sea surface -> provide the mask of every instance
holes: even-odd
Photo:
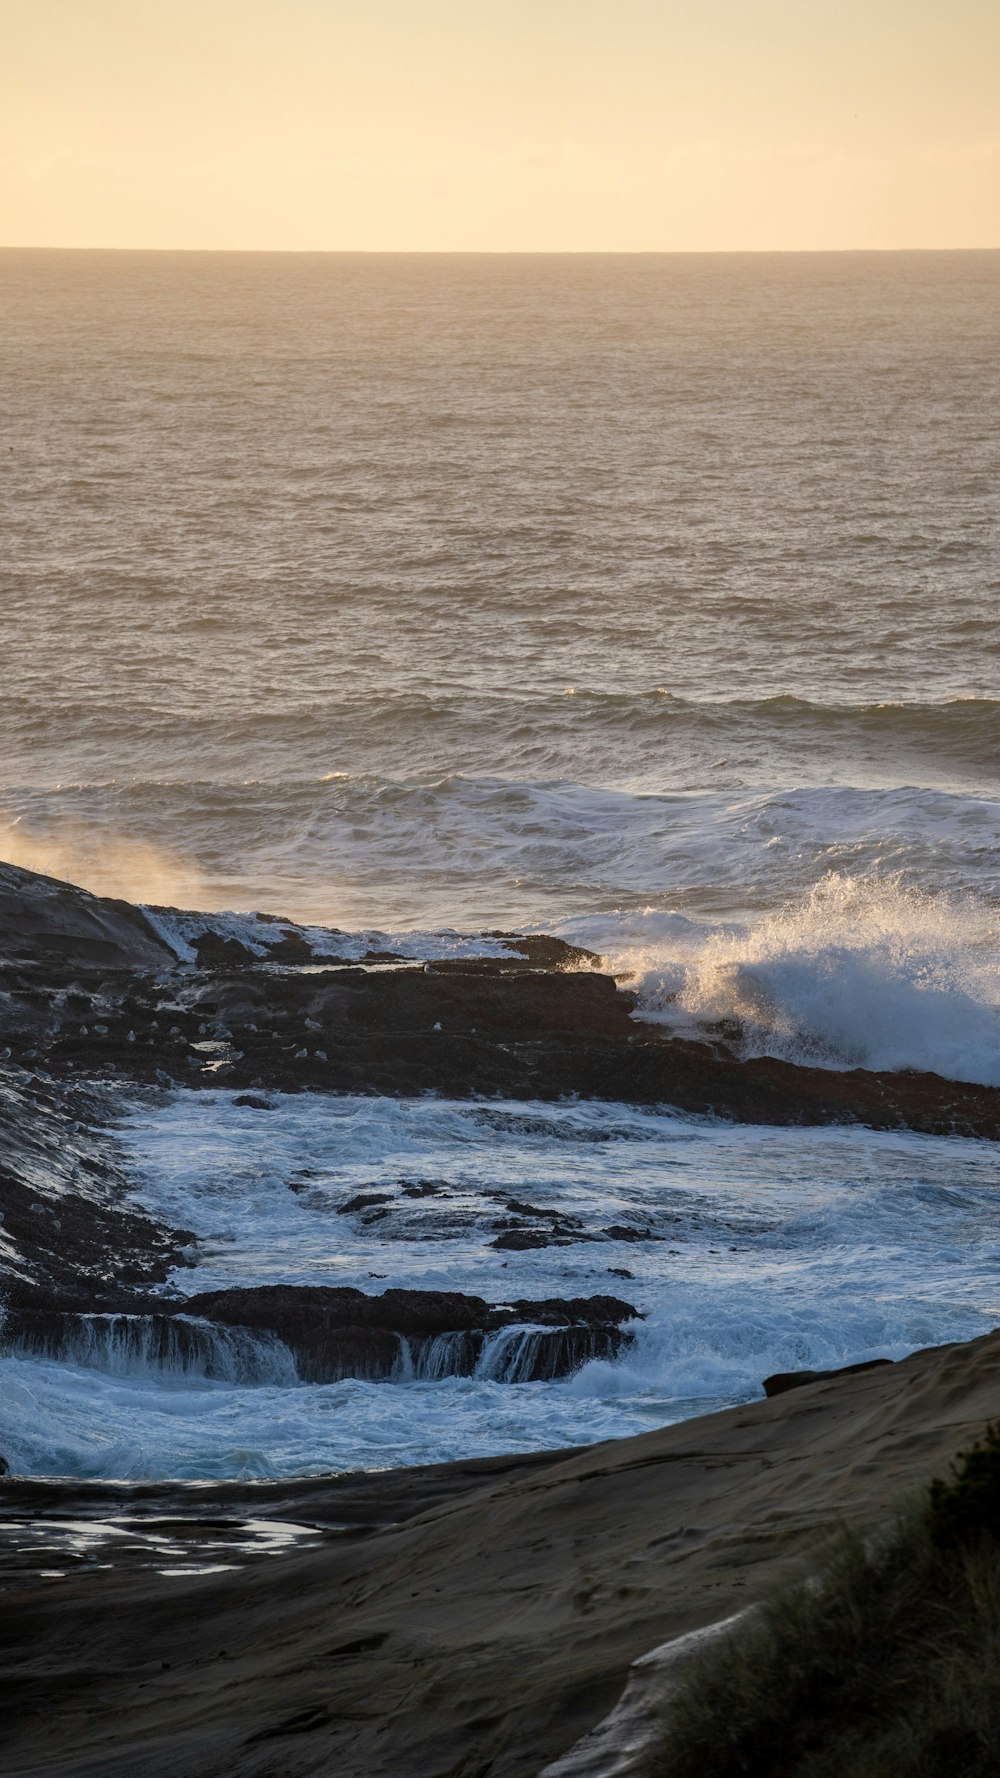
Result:
[[[641,1016],[689,1033],[722,1016],[741,1020],[743,1051],[830,1066],[915,1067],[1000,1086],[1000,253],[677,256],[370,256],[0,252],[0,856],[145,902],[283,913],[302,921],[395,932],[550,930],[599,951],[639,989]],[[542,1108],[497,1134],[464,1105],[292,1099],[263,1120],[252,1145],[223,1092],[136,1102],[124,1128],[140,1198],[202,1234],[202,1264],[185,1281],[323,1277],[373,1290],[423,1280],[501,1297],[615,1290],[644,1312],[631,1354],[557,1385],[449,1378],[376,1385],[203,1378],[1,1360],[10,1447],[25,1468],[96,1474],[280,1474],[564,1443],[630,1431],[755,1394],[768,1370],[889,1355],[1000,1321],[995,1145],[851,1131],[748,1130],[613,1106]],[[588,1220],[644,1216],[656,1242],[508,1255],[489,1249],[481,1195],[498,1182]],[[390,1187],[420,1164],[467,1194],[466,1213],[447,1226],[354,1231],[331,1208],[362,1184]],[[287,1176],[309,1164],[330,1196],[287,1194]]]

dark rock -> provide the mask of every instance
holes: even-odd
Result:
[[[545,933],[524,935],[506,931],[493,931],[484,935],[503,940],[511,946],[514,953],[506,967],[526,966],[534,969],[555,970],[578,970],[590,967],[599,968],[602,961],[598,954]]]
[[[555,1244],[555,1236],[537,1231],[536,1230],[511,1230],[498,1235],[491,1244],[493,1248],[501,1250],[518,1251],[547,1248]]]
[[[199,934],[193,944],[199,967],[209,969],[224,968],[251,963],[257,960],[254,953],[246,946],[232,936],[224,936],[211,930]]]
[[[586,1298],[519,1299],[512,1304],[510,1311],[516,1320],[534,1322],[552,1326],[579,1324],[595,1327],[611,1322],[618,1323],[643,1318],[634,1306],[615,1297],[600,1295]],[[495,1309],[493,1315],[501,1313]]]
[[[111,1287],[128,1292],[165,1280],[172,1266],[183,1263],[183,1248],[195,1239],[188,1231],[171,1229],[122,1203],[129,1186],[114,1145],[104,1127],[110,1105],[98,1092],[30,1076],[8,1066],[0,1069],[0,1200],[7,1251],[0,1262],[0,1286],[7,1306],[23,1301],[40,1291],[59,1298],[66,1308],[88,1308]]]
[[[236,1096],[233,1101],[235,1106],[267,1111],[274,1109],[273,1102],[258,1094],[250,1093],[244,1093]]]
[[[159,937],[141,910],[127,902],[95,896],[79,887],[12,865],[0,863],[0,951],[6,960],[25,959],[73,972],[98,970],[161,971],[174,965],[175,955]]]
[[[391,1200],[384,1194],[358,1194],[336,1207],[336,1214],[346,1214],[360,1211],[376,1206],[384,1206]]]
[[[189,1051],[198,1039],[199,999],[229,1034],[228,1081],[239,1091],[307,1090],[546,1099],[596,1097],[778,1125],[862,1122],[875,1128],[1000,1138],[1000,1090],[907,1071],[887,1073],[800,1067],[768,1057],[740,1061],[721,1030],[712,1041],[685,1041],[634,1020],[635,995],[592,966],[600,960],[544,935],[505,935],[505,955],[433,964],[428,971],[405,964],[366,969],[335,961],[320,973],[295,972],[309,944],[290,921],[258,919],[254,940],[291,958],[285,973],[264,972],[245,946],[221,937],[205,915],[201,955],[210,961],[211,975],[186,974],[184,1004],[173,1011],[174,1026],[160,1030],[164,977],[176,961],[141,911],[5,865],[0,868],[0,951],[7,963],[0,1013],[4,1042],[16,1061],[35,1058],[39,1071],[103,1073],[132,1082],[178,1080],[193,1088],[217,1085],[219,1076]],[[324,1055],[306,1054],[288,1033],[320,1028]],[[82,977],[101,993],[100,1018],[79,986]],[[69,992],[75,997],[60,1017],[54,1003]],[[331,955],[339,936],[329,933]]]
[[[768,1398],[774,1397],[803,1386],[841,1376],[856,1374],[892,1363],[889,1359],[880,1358],[827,1370],[805,1370],[774,1374],[764,1379],[762,1385]]]
[[[612,1225],[602,1230],[603,1234],[610,1239],[633,1243],[656,1240],[661,1239],[648,1230],[639,1230],[627,1225]]]
[[[300,1377],[308,1381],[329,1381],[350,1375],[375,1380],[388,1377],[470,1375],[485,1355],[491,1337],[510,1329],[510,1339],[492,1345],[494,1368],[488,1373],[497,1380],[533,1381],[565,1375],[594,1357],[613,1358],[632,1337],[620,1324],[636,1317],[633,1306],[611,1297],[529,1300],[493,1307],[480,1298],[456,1293],[391,1289],[375,1297],[349,1287],[265,1286],[199,1294],[186,1300],[183,1311],[227,1326],[264,1330],[277,1336],[294,1355]]]

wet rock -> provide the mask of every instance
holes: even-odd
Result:
[[[509,943],[515,954],[505,963],[508,968],[524,967],[548,970],[552,969],[575,970],[601,967],[602,959],[596,953],[547,934],[518,934],[507,931],[492,931],[484,936],[502,939]]]
[[[266,973],[246,946],[213,930],[211,916],[185,916],[185,931],[201,931],[202,980],[189,970],[168,1037],[159,1030],[165,985],[177,961],[141,911],[4,865],[0,869],[0,951],[7,963],[0,1009],[3,1044],[15,1062],[36,1059],[40,1070],[101,1072],[133,1082],[175,1080],[196,1088],[217,1085],[218,1075],[190,1054],[199,1028],[191,1010],[198,1002],[231,1037],[226,1084],[262,1096],[274,1090],[533,1098],[595,1097],[777,1125],[861,1122],[880,1129],[907,1128],[931,1134],[1000,1138],[1000,1090],[918,1073],[805,1068],[771,1058],[738,1059],[723,1030],[711,1041],[685,1041],[634,1020],[635,996],[595,967],[600,960],[544,935],[505,935],[505,955],[439,962],[424,969],[386,963],[365,968],[334,961],[320,972],[296,972],[306,941],[292,923],[258,917],[253,940],[288,958],[287,971]],[[323,1052],[297,1056],[288,1032],[319,1028]],[[81,979],[94,990],[58,1014],[56,997],[79,993]],[[329,933],[331,956],[339,935]]]
[[[628,1225],[612,1225],[602,1230],[603,1235],[610,1239],[620,1241],[633,1243],[658,1240],[660,1238],[647,1229],[640,1230]]]
[[[172,1266],[183,1263],[183,1250],[195,1239],[188,1231],[171,1229],[121,1202],[129,1186],[113,1142],[104,1127],[110,1106],[99,1093],[30,1075],[6,1065],[0,1068],[0,1195],[5,1241],[0,1260],[0,1293],[9,1307],[40,1291],[60,1298],[68,1309],[93,1307],[96,1297],[112,1288],[134,1291],[165,1280]]]
[[[30,959],[65,971],[160,970],[174,966],[173,952],[162,942],[140,909],[126,902],[95,896],[73,885],[5,863],[0,863],[0,951],[5,959]]]
[[[841,1376],[850,1375],[881,1367],[894,1362],[884,1357],[827,1370],[805,1370],[774,1374],[764,1379],[762,1385],[769,1399],[803,1386]]]
[[[273,1102],[258,1094],[250,1093],[244,1093],[236,1096],[233,1101],[234,1105],[238,1107],[264,1111],[274,1110]]]
[[[557,1243],[553,1235],[534,1230],[517,1229],[507,1231],[497,1236],[491,1244],[492,1248],[508,1251],[524,1251],[547,1248]]]
[[[634,1307],[615,1298],[522,1300],[506,1305],[490,1305],[483,1299],[458,1293],[389,1289],[376,1297],[349,1287],[263,1286],[205,1293],[186,1299],[185,1312],[220,1324],[274,1333],[293,1354],[300,1377],[308,1381],[329,1381],[352,1375],[368,1379],[470,1375],[480,1367],[496,1381],[536,1381],[567,1375],[592,1357],[613,1358],[632,1337],[623,1325],[637,1316]]]
[[[619,1323],[643,1318],[634,1306],[615,1297],[600,1295],[584,1298],[517,1299],[510,1307],[510,1311],[493,1310],[494,1315],[512,1312],[515,1318],[551,1326],[578,1324],[596,1327],[612,1322]]]

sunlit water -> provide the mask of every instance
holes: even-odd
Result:
[[[958,1079],[1000,1084],[999,634],[1000,254],[513,258],[0,253],[5,416],[0,581],[0,854],[116,894],[217,909],[257,907],[360,929],[543,927],[599,950],[638,986],[642,1016],[686,1032],[738,1017],[744,1051],[834,1067],[928,1068]],[[996,1317],[990,1213],[997,1156],[991,1146],[851,1132],[735,1131],[642,1112],[549,1110],[535,1134],[480,1124],[468,1108],[299,1101],[255,1125],[216,1099],[144,1105],[129,1131],[146,1199],[205,1238],[200,1277],[316,1276],[373,1287],[422,1280],[485,1293],[614,1289],[647,1312],[630,1356],[560,1385],[245,1386],[4,1361],[12,1449],[23,1466],[102,1474],[280,1473],[562,1442],[631,1430],[754,1392],[768,1369],[842,1361],[978,1331]],[[492,1190],[508,1189],[602,1225],[642,1215],[664,1240],[497,1256],[486,1239]],[[417,1165],[453,1182],[455,1220],[417,1236],[394,1211],[375,1236],[330,1209],[334,1198]],[[293,1194],[279,1175],[316,1164],[321,1181]]]

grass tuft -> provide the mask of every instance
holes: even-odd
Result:
[[[960,1459],[951,1479],[932,1483],[929,1493],[874,1540],[842,1531],[818,1576],[776,1590],[741,1629],[700,1655],[670,1703],[667,1726],[647,1768],[649,1778],[996,1778],[1000,1771],[1000,1428],[990,1428],[982,1441]]]

